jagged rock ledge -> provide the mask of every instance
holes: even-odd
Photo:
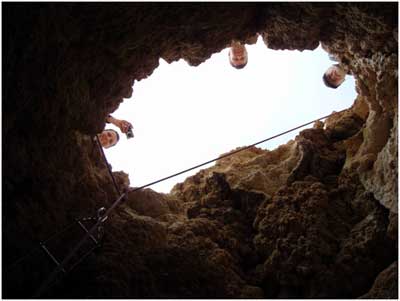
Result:
[[[150,190],[131,192],[126,174],[115,172],[119,188],[128,191],[127,201],[109,218],[102,247],[88,258],[59,283],[46,292],[45,297],[60,298],[397,298],[397,241],[398,223],[397,186],[398,52],[397,3],[145,3],[6,3],[3,7],[3,80],[3,296],[7,298],[30,298],[54,265],[41,249],[15,266],[9,265],[50,235],[78,217],[92,215],[101,206],[108,206],[117,198],[107,170],[91,137],[103,128],[105,116],[116,109],[123,99],[132,96],[134,81],[147,78],[157,66],[160,57],[171,63],[183,57],[190,65],[199,65],[234,39],[250,42],[258,32],[270,49],[314,49],[321,43],[325,50],[350,69],[355,78],[358,96],[351,108],[299,134],[294,140],[271,151],[254,148],[232,157],[219,160],[215,166],[205,170],[177,185],[170,194],[160,194]],[[52,253],[61,258],[66,254],[80,230],[74,229],[70,234],[48,244]]]

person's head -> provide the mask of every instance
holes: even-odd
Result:
[[[323,77],[323,81],[326,86],[332,88],[336,89],[338,87],[344,82],[346,74],[345,70],[338,64],[335,64],[328,68],[326,72],[324,73]]]
[[[238,69],[244,68],[246,65],[248,60],[247,51],[244,45],[243,45],[239,42],[231,42],[231,47],[229,51],[229,58],[230,64],[234,67]]]
[[[108,130],[104,130],[101,134],[98,135],[102,147],[107,148],[114,146],[119,140],[119,135],[116,131],[111,129],[106,129]]]

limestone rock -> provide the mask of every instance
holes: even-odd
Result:
[[[283,145],[272,151],[264,150],[254,147],[231,157],[224,158],[217,161],[215,167],[205,170],[194,176],[187,179],[184,186],[178,184],[172,189],[171,193],[183,199],[191,198],[200,193],[197,190],[204,177],[208,177],[213,171],[226,174],[229,183],[231,187],[254,191],[255,192],[261,192],[267,195],[271,195],[282,185],[287,181],[289,174],[296,164],[300,155],[295,142],[292,141],[287,144]]]
[[[163,215],[174,214],[182,213],[183,209],[178,201],[168,195],[158,193],[150,189],[128,192],[125,202],[133,209],[140,214],[148,216],[155,218],[162,218]]]
[[[233,39],[253,44],[255,35],[260,35],[269,49],[314,50],[319,44],[354,76],[358,95],[352,107],[305,131],[286,144],[269,151],[254,147],[230,157],[220,158],[214,167],[205,169],[176,186],[170,196],[149,190],[132,193],[126,173],[113,170],[119,190],[128,192],[128,200],[112,212],[107,221],[102,247],[92,253],[63,279],[44,293],[45,298],[315,298],[395,297],[394,290],[397,284],[394,265],[377,277],[385,269],[396,260],[398,201],[397,181],[398,55],[398,24],[397,3],[329,3],[158,3],[6,3],[3,7],[3,206],[3,298],[30,298],[55,266],[38,244],[79,217],[93,217],[101,206],[109,208],[118,197],[93,136],[103,129],[106,117],[133,93],[133,83],[150,76],[163,57],[168,63],[182,59],[195,67],[226,47]],[[51,243],[51,251],[61,260],[77,242],[76,229]],[[34,256],[22,257],[35,248]]]
[[[388,268],[381,272],[375,281],[373,286],[370,291],[366,294],[360,297],[364,299],[398,299],[398,261],[392,263]]]
[[[373,168],[368,177],[362,177],[364,183],[367,189],[373,192],[375,196],[385,207],[389,208],[392,212],[397,213],[398,211],[398,184],[397,186],[398,178],[398,142],[397,138],[398,134],[397,129],[397,117],[395,123],[391,130],[390,136],[386,144],[379,153],[374,163]]]

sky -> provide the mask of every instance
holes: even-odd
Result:
[[[268,49],[260,37],[255,45],[246,45],[249,57],[247,66],[242,69],[236,69],[230,66],[228,58],[228,48],[212,55],[207,61],[196,67],[189,66],[183,59],[169,64],[161,58],[159,66],[148,78],[134,83],[132,97],[124,100],[112,115],[116,118],[126,120],[133,124],[134,138],[128,140],[124,134],[120,134],[120,140],[117,145],[105,150],[105,154],[114,171],[122,170],[130,175],[130,187],[139,187],[215,158],[235,148],[249,145],[297,126],[351,106],[356,98],[355,84],[353,76],[347,76],[345,82],[337,89],[327,88],[322,81],[322,76],[326,69],[334,63],[329,58],[327,53],[320,47],[313,51],[279,51]],[[211,164],[149,187],[158,192],[169,193],[173,186],[202,169],[214,166]],[[265,149],[272,150],[294,138],[305,127],[257,146]],[[119,129],[107,123],[107,128]]]

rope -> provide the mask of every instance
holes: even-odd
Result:
[[[42,284],[41,286],[35,294],[33,298],[38,298],[45,292],[47,288],[53,281],[59,272],[63,270],[65,265],[72,259],[75,254],[100,225],[107,219],[111,211],[121,203],[125,196],[124,192],[113,204],[105,213],[102,218],[98,220],[86,234],[75,246],[70,252],[63,260],[53,271],[49,276]]]
[[[132,192],[137,191],[150,186],[156,184],[185,173],[187,172],[206,165],[227,157],[229,157],[240,152],[242,152],[262,143],[266,142],[293,131],[321,120],[343,112],[348,109],[345,109],[338,112],[333,113],[329,115],[322,117],[306,123],[291,129],[281,133],[262,140],[240,149],[231,152],[213,159],[184,170],[163,178],[131,190],[129,191]]]
[[[41,245],[47,243],[51,240],[59,236],[64,233],[68,230],[73,226],[77,224],[78,221],[80,221],[97,220],[99,218],[89,217],[81,217],[76,219],[72,222],[63,228],[47,237],[44,241],[40,241],[38,246],[32,248],[29,252],[13,262],[13,263],[4,268],[4,273],[7,273],[20,263],[31,256],[37,251],[41,250],[42,249]]]
[[[95,139],[99,148],[103,158],[105,162],[110,176],[113,182],[115,188],[117,192],[117,195],[120,196],[121,194],[118,187],[114,176],[110,168],[110,166],[107,160],[103,149],[100,143],[100,140],[97,134],[95,137],[97,139]]]
[[[8,272],[14,268],[26,259],[30,257],[37,251],[42,250],[42,245],[54,238],[57,237],[68,230],[74,225],[81,219],[78,219],[68,225],[59,231],[53,234],[49,237],[43,241],[36,247],[32,248],[30,252],[20,258],[11,264],[6,268],[5,267],[5,272]],[[101,154],[105,162],[110,176],[113,182],[115,189],[119,197],[121,195],[114,176],[111,171],[110,166],[106,158],[104,151],[99,142],[100,141],[98,135],[95,136],[96,144],[98,145]],[[94,227],[87,234],[87,236],[90,236],[94,230],[98,227],[97,222]],[[74,264],[74,265],[71,269],[75,267],[79,263],[83,260],[83,258],[79,260],[79,262]],[[92,218],[84,218],[81,220],[87,220]],[[84,237],[84,241],[86,241],[87,237]],[[114,209],[114,206],[110,207]],[[102,220],[105,221],[106,218]],[[86,253],[85,257],[88,255]],[[60,267],[61,263],[58,267]]]
[[[5,272],[7,272],[11,270],[17,265],[23,261],[27,258],[28,258],[37,251],[40,250],[41,250],[41,244],[47,243],[47,242],[60,235],[64,233],[72,227],[76,222],[75,221],[66,226],[62,229],[54,233],[43,241],[41,241],[39,245],[36,247],[32,248],[32,250],[28,253],[17,260],[5,268]]]
[[[101,224],[105,222],[110,214],[124,199],[126,193],[123,193],[97,221],[71,251],[53,271],[49,276],[42,284],[33,297],[37,298],[44,293],[49,286],[60,271],[64,270],[64,266],[68,263],[79,249]],[[240,152],[242,152],[255,146],[273,139],[318,121],[340,113],[345,111],[345,110],[339,111],[303,124],[281,133],[262,140],[240,149],[226,154],[205,162],[179,172],[131,190],[129,192],[134,192],[177,176],[187,172],[211,163],[224,158],[232,156]],[[118,194],[119,190],[104,153],[99,142],[98,136],[96,134],[97,141],[104,159],[107,165],[108,170],[110,174]]]

